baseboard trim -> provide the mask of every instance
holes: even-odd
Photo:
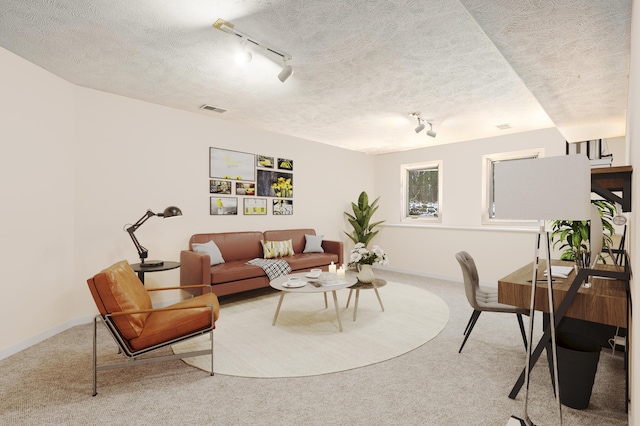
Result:
[[[38,334],[0,351],[0,360],[7,358],[20,352],[21,351],[41,342],[57,334],[75,326],[86,324],[92,321],[93,316],[81,317],[70,320],[55,327]]]
[[[427,273],[413,270],[409,270],[384,266],[378,266],[374,265],[374,269],[378,269],[391,272],[417,276],[455,282],[463,284],[464,282],[461,276],[452,277],[450,276],[445,276]],[[481,280],[480,285],[488,287],[493,287],[497,288],[497,282],[482,282]]]
[[[2,360],[18,353],[28,348],[75,326],[87,324],[93,320],[94,316],[92,315],[72,319],[52,328],[6,348],[0,351],[0,360]],[[167,301],[156,304],[156,307],[164,307],[180,301],[178,299],[173,301]]]

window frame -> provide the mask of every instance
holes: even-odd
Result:
[[[484,225],[524,225],[535,224],[535,221],[527,220],[514,220],[498,219],[491,217],[489,210],[492,204],[491,196],[493,188],[492,171],[492,166],[495,162],[527,159],[532,158],[544,158],[544,148],[534,148],[532,149],[506,152],[483,155],[482,160],[482,189],[481,222]]]
[[[413,223],[417,222],[426,223],[441,223],[443,215],[442,189],[443,187],[443,160],[435,160],[432,161],[408,164],[401,164],[401,207],[400,212],[401,218],[401,222],[406,223],[410,222]],[[408,216],[408,198],[407,200],[408,190],[407,186],[408,182],[408,174],[410,171],[422,169],[432,169],[436,168],[438,172],[438,217],[420,216]]]

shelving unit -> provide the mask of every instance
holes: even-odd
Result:
[[[631,186],[632,166],[620,166],[616,167],[591,168],[591,190],[607,200],[619,203],[622,207],[623,212],[631,212],[631,201],[632,195]],[[616,192],[621,193],[621,195],[616,194]]]

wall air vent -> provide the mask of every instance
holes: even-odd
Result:
[[[228,110],[224,109],[210,105],[206,104],[203,105],[199,108],[203,110],[218,112],[219,113],[223,113],[227,111]]]

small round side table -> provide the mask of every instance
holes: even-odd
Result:
[[[357,291],[356,292],[354,309],[353,320],[354,321],[356,320],[359,297],[360,290],[365,290],[372,289],[374,290],[382,310],[384,313],[384,307],[381,298],[377,289],[387,284],[387,280],[376,278],[374,278],[373,282],[369,283],[364,283],[359,281],[355,284],[349,288],[350,290],[346,305],[348,309],[353,290]]]
[[[170,261],[164,261],[162,265],[154,266],[141,266],[141,263],[135,263],[130,265],[133,270],[137,273],[138,277],[144,286],[144,274],[149,272],[153,272],[164,271],[178,268],[181,266],[180,262]]]

